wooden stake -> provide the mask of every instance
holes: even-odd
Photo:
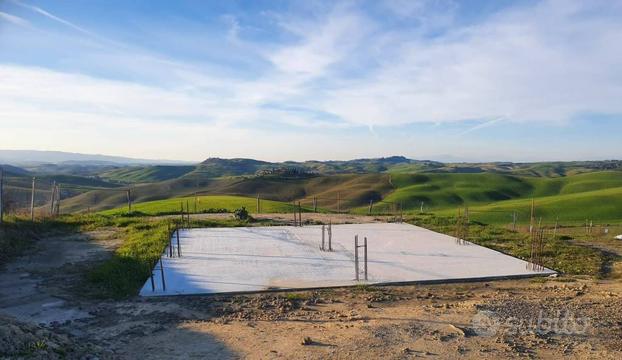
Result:
[[[401,201],[400,204],[400,221],[398,222],[402,223],[403,221],[403,205]]]
[[[60,214],[61,196],[61,184],[58,184],[56,194],[57,194],[56,207],[56,216],[59,216]]]
[[[342,212],[341,211],[341,207],[340,202],[341,204],[341,199],[340,192],[338,192],[337,197],[337,201],[338,213]]]
[[[34,211],[35,193],[35,185],[36,177],[33,177],[32,180],[31,199],[30,214],[31,212],[31,221],[34,222]]]
[[[325,249],[325,225],[322,225],[322,237],[321,250],[324,251]]]
[[[56,181],[53,181],[52,189],[51,193],[50,206],[50,216],[53,216],[55,207],[54,206],[56,195]]]
[[[256,201],[256,213],[259,214],[260,212],[260,199],[259,194],[257,194]]]
[[[368,211],[368,215],[371,215],[372,211],[373,204],[373,200],[370,200],[369,205]]]
[[[131,190],[128,188],[126,192],[128,208],[128,214],[131,214]]]
[[[535,201],[532,197],[531,209],[530,226],[529,230],[530,234],[533,232],[535,220]]]
[[[317,198],[315,197],[313,197],[313,205],[314,213],[317,213]]]

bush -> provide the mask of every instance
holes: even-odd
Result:
[[[240,220],[244,221],[249,220],[250,217],[248,212],[245,207],[241,207],[241,208],[235,210],[234,212],[234,216],[236,220]]]

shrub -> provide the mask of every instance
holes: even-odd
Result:
[[[249,220],[250,217],[248,212],[245,207],[240,207],[242,208],[237,209],[234,211],[234,215],[235,219],[244,221]]]

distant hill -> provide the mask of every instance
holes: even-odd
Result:
[[[91,165],[132,164],[180,164],[184,162],[180,161],[160,160],[138,159],[125,157],[96,154],[89,154],[75,153],[56,151],[22,150],[0,150],[0,163],[5,163],[14,165],[29,164],[51,163],[55,164],[68,162],[72,165]]]
[[[4,173],[5,176],[27,176],[31,174],[26,170],[19,167],[14,166],[5,164],[0,164],[0,169],[2,169]]]

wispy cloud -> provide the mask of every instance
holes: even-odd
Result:
[[[490,127],[496,124],[505,120],[507,120],[503,117],[499,117],[499,118],[494,119],[483,122],[464,131],[459,134],[459,136],[463,136],[470,133],[486,128]]]
[[[29,26],[30,24],[28,21],[20,17],[4,12],[0,11],[0,20],[6,21],[16,25],[23,26]]]
[[[37,6],[31,5],[21,1],[17,0],[9,0],[19,6],[30,10],[73,29],[79,32],[84,34],[101,40],[99,36],[92,32],[87,30],[82,27],[75,24],[69,21],[59,17]]]

